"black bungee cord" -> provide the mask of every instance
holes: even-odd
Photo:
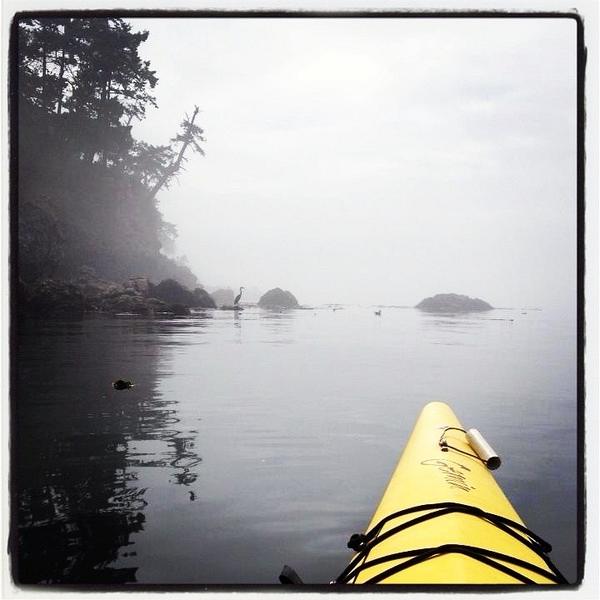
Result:
[[[396,560],[407,559],[402,563],[391,567],[369,579],[363,583],[379,583],[394,574],[441,554],[454,553],[463,554],[490,566],[511,576],[522,583],[535,584],[533,580],[503,563],[515,565],[547,578],[551,583],[564,584],[569,583],[545,554],[551,551],[552,546],[523,525],[505,517],[465,504],[450,502],[426,504],[395,512],[385,517],[365,534],[354,534],[347,545],[358,553],[343,572],[330,583],[341,584],[352,582],[360,572],[376,565]],[[467,514],[481,518],[513,537],[536,553],[546,563],[548,571],[526,561],[484,548],[460,544],[446,544],[431,548],[420,548],[368,560],[369,553],[378,544],[398,533],[425,521],[456,512]],[[392,520],[412,513],[427,511],[433,511],[428,514],[422,515],[392,528],[380,535],[381,529]]]

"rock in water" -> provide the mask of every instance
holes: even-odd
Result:
[[[428,312],[456,313],[461,312],[471,312],[492,310],[493,308],[490,304],[478,298],[471,298],[465,295],[451,294],[438,294],[432,297],[426,298],[416,305],[416,308]]]
[[[154,297],[167,303],[173,305],[182,305],[188,307],[216,308],[216,306],[213,300],[207,292],[201,288],[196,288],[193,292],[173,279],[167,279],[162,281],[156,286],[150,285],[149,294]]]
[[[298,302],[294,295],[290,292],[279,288],[275,288],[268,291],[259,299],[258,306],[265,308],[298,308],[299,306]]]
[[[198,287],[193,290],[194,302],[190,307],[199,308],[216,308],[216,304],[214,300],[208,292],[202,288]]]
[[[192,292],[177,281],[173,279],[165,279],[158,284],[150,286],[150,295],[163,301],[169,304],[180,304],[189,306],[194,303],[194,297]]]

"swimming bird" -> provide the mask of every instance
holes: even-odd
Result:
[[[240,292],[236,297],[234,300],[234,306],[238,305],[239,302],[242,296],[242,292],[245,288],[243,286],[241,287],[240,288]]]
[[[381,309],[376,311],[373,313],[377,316],[381,316],[382,312]]]
[[[119,390],[131,389],[135,385],[130,381],[119,379],[115,381],[112,383],[114,389]]]

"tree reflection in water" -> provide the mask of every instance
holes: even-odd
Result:
[[[91,319],[71,322],[20,323],[16,348],[17,374],[13,402],[15,420],[13,460],[16,513],[13,573],[16,581],[22,583],[135,583],[137,567],[118,568],[114,563],[121,557],[136,557],[131,535],[142,530],[145,523],[146,489],[136,486],[140,467],[162,467],[168,470],[170,482],[187,486],[198,478],[195,469],[201,460],[194,451],[196,431],[179,431],[176,402],[162,399],[158,390],[158,373],[167,339],[163,336],[165,323],[137,320],[125,321]],[[137,383],[133,389],[118,392],[112,389],[111,382],[123,374]]]

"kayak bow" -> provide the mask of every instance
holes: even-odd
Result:
[[[354,534],[348,545],[357,552],[344,572],[332,583],[451,584],[567,583],[546,555],[552,547],[527,529],[489,471],[499,466],[500,460],[475,429],[465,432],[451,408],[441,402],[432,402],[424,408],[365,534]]]

